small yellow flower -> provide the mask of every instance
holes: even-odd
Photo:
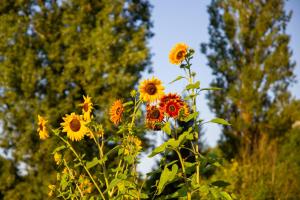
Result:
[[[93,184],[88,180],[90,179],[87,179],[84,175],[80,175],[79,178],[79,187],[81,190],[83,194],[87,194],[91,193],[93,188]]]
[[[78,115],[74,113],[71,113],[69,116],[67,113],[66,117],[63,117],[64,122],[60,124],[63,128],[63,130],[62,131],[67,133],[67,136],[73,141],[80,141],[88,131],[88,128],[86,127],[86,123],[83,119],[81,115]]]
[[[46,128],[46,123],[49,122],[39,115],[38,116],[38,127],[37,131],[39,134],[40,139],[43,140],[47,139],[49,136],[48,132]]]
[[[110,120],[116,125],[118,125],[122,120],[122,116],[124,109],[123,105],[121,100],[116,100],[111,107],[110,110],[109,115],[110,113]]]
[[[152,102],[159,100],[164,94],[164,88],[162,85],[162,81],[157,78],[153,77],[152,79],[148,79],[144,80],[141,82],[139,87],[140,97],[143,101]]]
[[[93,104],[91,100],[91,96],[90,98],[87,94],[86,98],[85,96],[83,96],[84,102],[78,105],[81,106],[82,106],[83,119],[88,122],[92,121],[91,120],[91,113],[93,108]]]
[[[172,49],[169,54],[169,59],[170,63],[178,65],[178,64],[182,63],[182,62],[185,58],[187,54],[188,48],[188,46],[184,43],[179,43],[175,45]]]
[[[124,138],[124,144],[123,142],[124,151],[124,155],[128,155],[134,153],[138,153],[142,148],[142,143],[140,139],[134,136],[127,136],[127,138]]]
[[[48,195],[49,197],[53,196],[54,191],[56,187],[55,185],[48,185],[49,190]]]
[[[62,155],[60,153],[56,152],[54,155],[54,160],[58,166],[61,162],[62,160]]]

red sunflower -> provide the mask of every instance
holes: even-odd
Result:
[[[166,105],[170,100],[174,100],[180,102],[178,101],[182,101],[180,96],[177,94],[170,93],[165,95],[160,99],[160,103],[159,105],[161,109],[165,109],[164,108]]]
[[[164,110],[169,117],[176,118],[179,116],[180,111],[183,107],[183,102],[178,101],[171,99],[173,100],[169,100],[164,107]]]

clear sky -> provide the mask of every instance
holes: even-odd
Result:
[[[150,41],[149,45],[153,54],[152,59],[154,74],[144,74],[144,78],[155,76],[159,78],[163,81],[166,88],[166,92],[182,92],[184,85],[180,81],[171,85],[167,83],[183,73],[178,67],[169,63],[168,56],[170,50],[177,42],[184,42],[196,51],[193,62],[193,69],[198,74],[197,78],[201,83],[201,87],[208,87],[213,78],[210,69],[207,65],[207,60],[205,56],[200,53],[200,44],[209,40],[208,29],[209,17],[207,11],[207,6],[211,0],[151,0],[153,6],[152,15],[152,19],[154,23],[153,31],[155,35]],[[293,58],[297,63],[295,71],[298,81],[300,76],[300,4],[300,0],[290,0],[286,5],[286,10],[293,10],[293,16],[291,21],[288,25],[287,33],[291,35],[290,46],[294,53]],[[214,124],[207,124],[204,128],[205,133],[204,138],[208,145],[212,146],[216,145],[221,133],[219,126]],[[203,92],[199,99],[199,107],[201,118],[207,120],[211,119],[215,116],[209,109]],[[139,168],[142,172],[146,172],[150,170],[154,163],[154,159],[149,159],[143,156]],[[295,97],[300,98],[300,83],[297,83],[290,89]],[[157,132],[155,135],[151,134],[151,138],[157,138],[156,146],[161,143],[161,133]]]

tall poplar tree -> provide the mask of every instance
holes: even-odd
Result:
[[[288,88],[295,79],[294,72],[295,63],[291,61],[292,52],[289,47],[290,36],[286,34],[286,27],[291,17],[291,13],[287,13],[284,8],[285,4],[285,0],[243,0],[239,1],[233,0],[212,0],[211,4],[207,7],[210,18],[209,31],[210,39],[207,44],[202,44],[202,52],[208,57],[208,65],[212,70],[214,77],[211,86],[223,88],[208,95],[209,106],[216,115],[228,120],[233,126],[223,128],[223,135],[220,146],[229,157],[233,156],[241,146],[247,147],[247,151],[251,153],[261,135],[267,134],[271,137],[276,137],[282,135],[290,129],[295,117],[291,108],[298,109],[300,105],[292,98]]]
[[[61,1],[51,0],[2,0],[0,4],[0,69],[1,73],[0,84],[0,144],[5,156],[0,158],[0,199],[45,199],[48,184],[54,176],[53,162],[50,153],[56,141],[52,139],[41,142],[36,132],[37,126],[37,115],[41,114],[47,118],[50,124],[57,127],[65,113],[73,111],[82,100],[82,95],[90,95],[97,108],[97,115],[105,123],[108,118],[106,112],[108,108],[115,99],[129,93],[141,76],[141,72],[149,68],[150,60],[150,53],[146,43],[151,36],[150,7],[148,0],[120,0],[116,1],[108,0],[65,0]]]

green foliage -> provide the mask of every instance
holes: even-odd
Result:
[[[247,152],[240,152],[243,156],[239,159],[233,160],[224,164],[224,168],[220,168],[212,178],[212,180],[217,179],[222,177],[225,180],[231,183],[227,188],[230,191],[234,193],[237,197],[237,199],[246,200],[251,199],[255,200],[268,199],[289,199],[294,200],[299,199],[300,193],[299,189],[300,183],[300,157],[298,152],[300,151],[299,144],[300,140],[299,135],[300,131],[299,127],[293,129],[285,135],[285,137],[277,141],[266,138],[261,138],[257,147],[251,155],[247,154]]]
[[[291,96],[288,88],[295,79],[294,71],[295,63],[290,60],[292,53],[289,47],[290,36],[285,33],[286,26],[290,19],[292,13],[287,13],[284,8],[285,2],[284,0],[261,1],[257,0],[252,1],[248,0],[242,1],[228,0],[224,1],[220,0],[213,0],[208,8],[210,18],[210,22],[208,30],[211,38],[207,44],[202,44],[202,52],[208,57],[208,65],[212,70],[215,77],[211,84],[212,87],[219,87],[223,90],[211,91],[208,96],[210,109],[221,117],[230,121],[231,127],[223,127],[223,135],[221,143],[221,147],[228,158],[234,157],[238,152],[241,146],[249,146],[251,152],[261,135],[267,134],[271,137],[276,137],[281,136],[289,130],[296,119],[295,112],[287,113],[288,108],[294,101]]]
[[[94,101],[96,105],[99,119],[106,125],[107,117],[104,113],[114,99],[131,90],[149,64],[150,53],[147,47],[148,38],[152,35],[149,30],[151,26],[149,4],[146,0],[128,1],[87,0],[79,1],[72,0],[62,1],[36,1],[24,0],[18,1],[2,0],[0,7],[0,69],[1,73],[0,86],[0,94],[1,148],[5,149],[11,159],[10,164],[3,165],[4,171],[10,173],[0,174],[10,180],[14,180],[13,185],[0,187],[0,194],[5,199],[45,199],[48,182],[55,178],[53,164],[49,153],[57,143],[58,139],[51,139],[41,143],[38,139],[36,132],[36,117],[38,113],[48,117],[50,125],[58,125],[64,113],[68,112],[80,103],[82,95],[89,95],[95,97]],[[22,169],[23,175],[17,169],[20,163],[24,163],[26,167]],[[86,154],[87,158],[92,159],[93,147]],[[82,149],[89,145],[88,143],[82,144]]]

